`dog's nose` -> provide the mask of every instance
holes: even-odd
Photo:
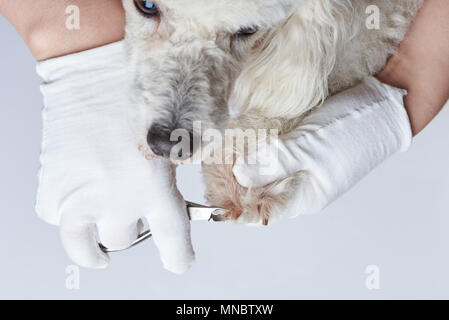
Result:
[[[157,155],[168,159],[172,157],[177,160],[186,160],[192,156],[193,148],[193,134],[190,132],[185,130],[181,130],[183,134],[180,136],[175,134],[174,138],[178,141],[172,141],[172,130],[162,126],[158,125],[153,125],[150,129],[147,136],[147,142],[153,153]],[[172,149],[177,146],[176,150]]]
[[[157,155],[165,158],[169,158],[172,149],[176,143],[170,140],[171,135],[171,131],[167,128],[157,125],[153,125],[150,129],[147,136],[147,141],[149,146],[153,152],[153,153]]]

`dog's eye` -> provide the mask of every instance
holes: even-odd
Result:
[[[236,36],[241,37],[249,37],[257,33],[258,29],[258,27],[254,26],[250,27],[245,27],[240,29],[236,34]]]
[[[159,9],[155,3],[151,1],[139,0],[134,0],[135,5],[138,10],[144,15],[148,17],[152,17],[161,15]]]

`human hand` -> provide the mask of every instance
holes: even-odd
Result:
[[[304,174],[285,210],[286,215],[293,216],[318,212],[357,183],[362,178],[388,157],[399,151],[405,151],[411,144],[412,135],[409,121],[403,103],[403,97],[406,92],[383,84],[374,78],[369,78],[356,87],[331,97],[321,106],[304,118],[299,127],[276,142],[260,148],[255,155],[249,155],[257,160],[257,164],[251,165],[238,160],[232,170],[239,184],[247,188],[257,188],[288,177],[299,172]]]
[[[43,139],[36,210],[39,216],[48,223],[59,225],[63,244],[69,256],[77,263],[84,267],[101,268],[108,266],[109,256],[99,247],[99,242],[111,249],[127,248],[138,237],[138,221],[143,218],[148,221],[163,264],[170,271],[177,273],[185,272],[195,260],[190,237],[190,225],[184,201],[177,189],[173,167],[164,160],[146,160],[140,153],[134,139],[134,135],[128,123],[126,112],[126,75],[124,64],[124,52],[122,42],[108,46],[44,62],[37,68],[46,83],[41,88],[45,99],[43,114]]]

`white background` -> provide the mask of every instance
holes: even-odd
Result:
[[[35,215],[34,210],[41,128],[40,114],[42,102],[39,90],[40,79],[35,75],[35,62],[12,27],[0,15],[0,294],[0,298],[59,298],[63,299],[98,298],[192,299],[241,298],[288,298],[449,298],[449,109],[445,109],[440,115],[414,142],[412,149],[407,153],[393,157],[320,215],[299,218],[261,229],[241,227],[233,227],[209,223],[194,223],[193,236],[198,260],[191,271],[182,276],[175,276],[162,269],[154,245],[149,242],[127,252],[113,255],[110,267],[102,271],[80,269],[80,290],[66,290],[66,269],[71,263],[64,252],[59,239],[58,229],[41,222]],[[202,202],[202,188],[197,166],[180,171],[180,187],[187,199]],[[380,290],[368,290],[365,286],[365,268],[369,265],[380,266]]]

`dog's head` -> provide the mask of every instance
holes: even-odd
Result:
[[[257,72],[275,72],[261,68],[262,64],[269,64],[259,52],[272,49],[262,47],[267,45],[266,39],[272,37],[273,29],[288,20],[292,0],[157,0],[153,1],[137,0],[123,0],[127,16],[127,31],[126,40],[132,77],[133,125],[137,127],[139,139],[146,140],[155,154],[167,157],[174,143],[170,141],[170,135],[174,130],[181,129],[189,133],[192,140],[193,121],[201,121],[203,127],[221,128],[226,126],[230,113],[229,98],[238,79],[249,65],[248,60],[258,52],[259,61],[251,61],[252,77],[257,77]]]

